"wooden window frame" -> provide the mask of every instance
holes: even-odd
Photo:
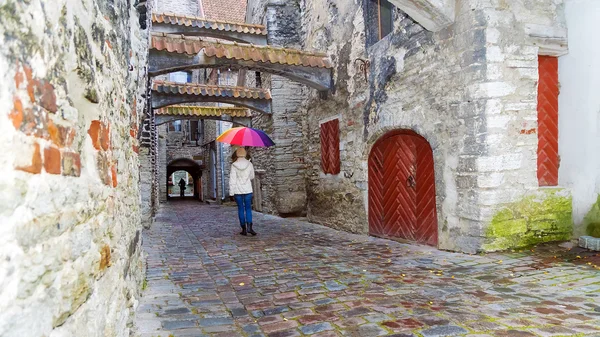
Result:
[[[255,86],[258,88],[262,88],[262,77],[261,73],[257,71],[256,73],[255,71]]]
[[[382,5],[383,7],[382,2],[385,1],[389,3],[391,12],[393,9],[393,5],[387,0],[377,0],[377,12],[378,36],[378,40],[380,41],[388,35],[392,33],[393,29],[393,12],[390,13],[390,17],[391,23],[390,21],[391,28],[389,32],[387,34],[383,35],[382,19],[381,13]]]
[[[189,123],[189,131],[190,129],[189,136],[190,134],[189,140],[193,142],[194,141],[198,142],[199,135],[200,121],[198,120],[190,120]],[[193,125],[195,123],[196,123],[195,131]]]

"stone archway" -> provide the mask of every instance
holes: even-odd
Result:
[[[194,189],[194,199],[201,200],[201,186],[202,166],[193,160],[188,158],[179,158],[175,159],[168,163],[167,168],[167,182],[169,176],[178,171],[186,171],[192,176]],[[168,193],[168,185],[167,188],[167,199],[170,199]]]
[[[368,165],[369,183],[368,189],[369,217],[369,234],[381,237],[398,238],[436,246],[438,242],[438,234],[433,153],[431,147],[425,138],[410,130],[395,130],[387,133],[376,142],[370,152]]]

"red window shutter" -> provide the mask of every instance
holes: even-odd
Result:
[[[559,92],[558,73],[558,60],[556,57],[544,56],[538,56],[539,70],[538,97],[537,113],[538,111],[538,128],[537,173],[539,186],[554,186],[558,185],[559,156],[558,153],[558,96]]]
[[[321,152],[321,166],[324,173],[329,174],[338,174],[340,171],[339,136],[339,120],[336,119],[331,121],[321,124],[320,130]]]

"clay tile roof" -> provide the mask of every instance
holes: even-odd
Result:
[[[190,83],[180,83],[155,80],[152,85],[152,90],[162,93],[185,94],[206,96],[219,97],[235,97],[259,99],[271,99],[270,91],[259,88],[252,88],[232,86],[225,86],[209,85]]]
[[[235,107],[220,107],[200,106],[178,105],[174,105],[159,109],[154,112],[158,115],[175,116],[187,116],[210,117],[219,117],[223,115],[228,115],[232,117],[251,117],[249,110],[245,108]]]
[[[242,23],[217,20],[210,20],[199,17],[180,15],[169,13],[152,13],[152,23],[163,23],[183,26],[194,27],[224,31],[236,32],[249,34],[266,35],[267,33],[264,25],[258,25]]]
[[[151,43],[150,48],[161,51],[165,50],[169,52],[182,53],[194,55],[204,50],[205,55],[211,57],[279,64],[300,66],[322,68],[332,68],[332,64],[326,54],[320,53],[308,52],[292,49],[269,46],[257,46],[250,44],[239,43],[219,40],[207,40],[200,37],[190,37],[161,33],[152,33]]]
[[[208,19],[226,20],[238,22],[242,22],[245,21],[246,14],[247,0],[201,0],[204,8],[204,13]]]

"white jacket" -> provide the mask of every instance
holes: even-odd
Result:
[[[255,175],[253,164],[245,158],[238,158],[231,166],[229,182],[229,190],[231,196],[238,194],[246,194],[253,193],[253,190],[251,180],[254,179]]]

